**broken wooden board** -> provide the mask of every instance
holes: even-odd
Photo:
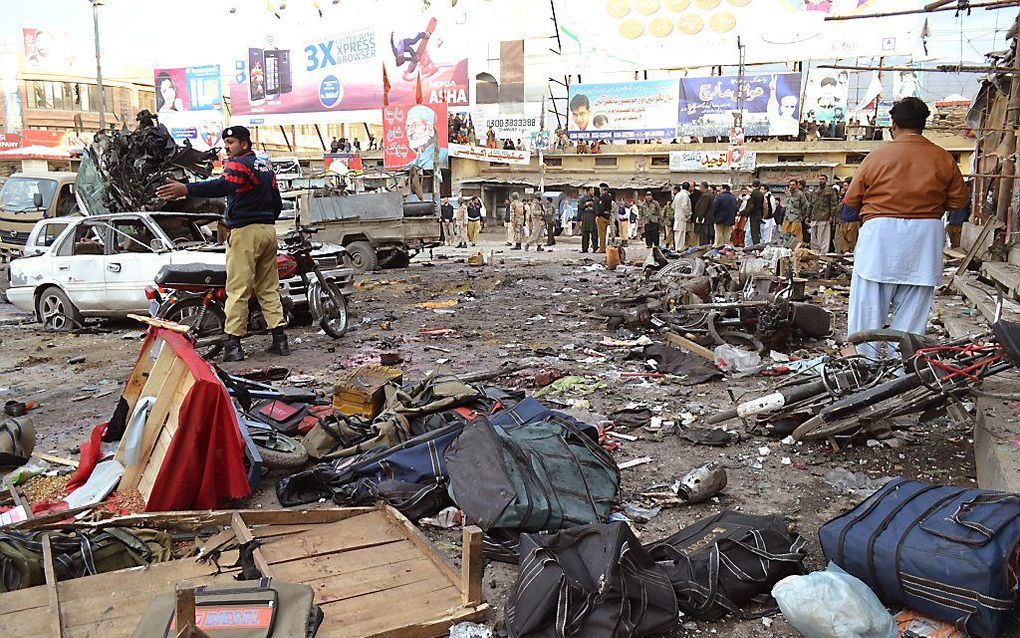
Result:
[[[479,529],[467,528],[460,570],[454,568],[403,515],[386,505],[375,508],[261,512],[189,512],[179,514],[183,528],[212,523],[242,539],[258,537],[262,542],[255,559],[278,580],[309,584],[325,616],[318,638],[363,638],[370,637],[421,638],[445,636],[451,624],[483,619],[489,607],[481,598],[483,567]],[[232,582],[235,569],[216,575],[216,566],[183,559],[150,566],[118,571],[0,594],[0,635],[47,636],[59,635],[65,638],[129,638],[152,600],[187,580],[188,587]],[[125,517],[119,521],[160,522],[175,528],[174,513]]]
[[[953,287],[977,308],[986,321],[990,323],[996,320],[996,303],[995,291],[978,283],[975,279],[966,275],[954,275],[952,281]],[[1020,304],[1004,298],[1003,303],[1003,317],[1015,320],[1020,314]]]
[[[678,347],[707,360],[714,363],[715,359],[714,353],[710,350],[682,336],[672,332],[665,332],[665,338],[668,343],[674,346]]]
[[[1002,288],[1007,297],[1014,299],[1020,299],[1020,267],[1006,262],[994,262],[986,261],[982,263],[981,270],[982,277],[994,283]]]

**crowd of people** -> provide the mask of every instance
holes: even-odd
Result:
[[[450,113],[448,116],[448,141],[452,143],[461,144],[477,144],[477,134],[470,114],[458,113]]]
[[[362,151],[362,144],[361,140],[357,138],[349,139],[343,136],[339,138],[333,137],[330,144],[330,152],[334,154],[339,153],[349,153]],[[368,139],[367,150],[377,150],[377,140],[373,134],[368,133]]]

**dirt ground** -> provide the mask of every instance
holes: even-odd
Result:
[[[247,341],[248,361],[225,366],[234,371],[271,364],[288,365],[292,374],[313,374],[322,393],[328,394],[334,380],[344,371],[375,359],[380,352],[400,352],[405,381],[440,366],[462,373],[493,369],[508,361],[583,376],[607,385],[589,396],[568,395],[555,398],[576,415],[597,421],[630,403],[644,404],[668,422],[661,431],[631,430],[637,441],[624,441],[614,457],[620,462],[648,455],[652,462],[622,470],[621,503],[653,506],[641,493],[665,490],[690,469],[714,460],[728,472],[728,486],[722,495],[702,505],[668,507],[646,523],[633,526],[645,542],[662,538],[699,518],[730,508],[752,513],[779,513],[788,517],[808,542],[810,569],[825,567],[816,532],[821,524],[861,500],[830,485],[822,478],[833,468],[842,467],[871,477],[902,476],[965,486],[975,486],[973,447],[969,429],[944,419],[910,428],[910,440],[898,448],[861,442],[835,453],[825,444],[785,445],[777,438],[748,433],[740,421],[726,423],[740,438],[726,448],[694,445],[676,436],[685,411],[695,415],[693,426],[704,425],[703,417],[733,406],[733,397],[766,390],[774,381],[756,377],[685,386],[672,379],[621,378],[620,372],[646,370],[643,360],[623,360],[629,350],[598,345],[604,336],[629,337],[627,330],[610,333],[594,309],[638,275],[584,268],[600,261],[579,253],[576,237],[562,240],[551,253],[510,252],[493,233],[479,247],[492,262],[481,268],[464,264],[470,250],[442,248],[415,258],[409,268],[360,276],[351,304],[352,330],[336,342],[309,325],[290,330],[293,355],[285,360],[264,354],[268,336]],[[72,458],[92,427],[112,415],[122,385],[133,364],[143,331],[128,320],[90,322],[99,332],[75,335],[44,332],[7,304],[0,304],[0,400],[14,398],[42,403],[32,415],[39,434],[38,450]],[[769,621],[730,619],[718,622],[686,622],[673,636],[798,636],[778,615]],[[506,596],[516,577],[515,567],[491,562],[485,571],[485,593],[493,608],[489,623],[501,626]],[[837,316],[837,330],[845,325],[845,289],[815,296]],[[493,383],[532,391],[535,368]],[[269,476],[253,502],[264,507],[278,506],[272,487],[277,476]],[[452,532],[428,532],[443,550],[456,554],[460,536]],[[832,347],[826,342],[805,343],[802,354],[816,355]],[[420,329],[449,328],[457,332],[445,337],[419,336]],[[453,300],[457,305],[434,309],[415,307],[422,302]],[[644,258],[644,248],[630,250],[629,259]],[[70,359],[84,355],[84,363],[70,364]]]

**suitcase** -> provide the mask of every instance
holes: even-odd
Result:
[[[1020,537],[1020,495],[936,485],[896,478],[850,511],[824,524],[819,533],[825,557],[863,581],[889,606],[904,606],[967,631],[979,638],[995,638],[1006,623],[1016,605],[1016,577],[1013,570]]]

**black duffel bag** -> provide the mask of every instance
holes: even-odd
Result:
[[[565,638],[574,636],[588,638],[622,638],[667,632],[678,624],[679,618],[675,595],[668,579],[647,554],[626,524],[614,522],[573,527],[556,533],[522,534],[520,538],[520,568],[517,582],[508,599],[506,611],[506,625],[510,638]]]
[[[668,576],[676,593],[680,612],[698,619],[713,620],[729,613],[745,618],[766,615],[779,611],[770,595],[773,586],[782,578],[803,573],[804,549],[805,542],[798,534],[791,534],[783,518],[779,515],[757,516],[726,510],[717,515],[699,520],[666,539],[646,546],[648,553]],[[753,602],[770,603],[767,608],[751,614],[742,608]]]

